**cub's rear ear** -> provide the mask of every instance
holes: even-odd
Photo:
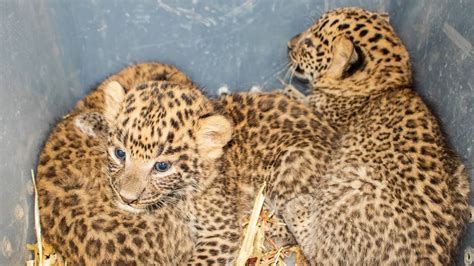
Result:
[[[232,134],[233,129],[231,122],[221,115],[213,115],[203,118],[201,118],[198,122],[196,130],[196,137],[198,148],[198,152],[203,158],[211,160],[219,158],[223,152],[223,147],[230,141]]]
[[[340,35],[335,39],[331,48],[332,52],[333,58],[332,62],[327,71],[324,75],[327,77],[337,79],[341,79],[346,71],[350,68],[352,64],[355,64],[358,60],[358,55],[355,49],[354,45],[350,39],[343,35]]]
[[[385,12],[380,12],[382,13],[378,13],[378,14],[385,22],[390,23],[390,18],[389,13]]]
[[[106,86],[104,90],[104,101],[105,99],[104,115],[105,119],[110,123],[115,121],[125,99],[125,91],[121,84],[116,81],[110,81]]]

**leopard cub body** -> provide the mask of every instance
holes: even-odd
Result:
[[[386,16],[356,8],[343,8],[326,13],[309,29],[293,38],[288,44],[290,62],[296,76],[310,82],[311,94],[306,97],[291,89],[287,92],[302,100],[333,125],[341,136],[335,147],[334,155],[328,166],[328,171],[313,195],[305,195],[289,203],[283,215],[295,237],[309,260],[314,264],[320,263],[366,265],[392,264],[403,265],[421,264],[428,265],[447,265],[453,262],[453,256],[468,216],[468,180],[462,163],[446,143],[436,119],[412,87],[412,75],[408,52],[390,25]]]
[[[72,265],[172,265],[185,264],[191,256],[194,248],[194,233],[189,226],[188,206],[186,201],[151,212],[143,213],[139,215],[120,208],[117,204],[116,196],[109,182],[110,176],[108,167],[109,157],[106,144],[108,139],[109,125],[104,118],[105,97],[104,93],[110,80],[108,80],[77,104],[76,108],[53,129],[40,155],[37,178],[41,223],[44,240],[48,243]],[[191,84],[190,80],[182,73],[172,66],[157,64],[142,64],[127,68],[109,78],[120,81],[127,90],[133,82],[142,82],[150,80],[167,80],[184,84]]]
[[[245,216],[249,214],[257,191],[266,181],[267,187],[267,199],[280,211],[288,201],[302,193],[314,193],[314,188],[324,172],[332,149],[331,144],[337,136],[334,130],[305,106],[280,94],[237,94],[224,96],[218,99],[209,99],[196,86],[163,81],[138,84],[129,90],[121,90],[118,82],[112,82],[106,94],[108,99],[104,114],[111,128],[108,140],[110,182],[122,209],[136,211],[138,215],[149,210],[158,210],[164,206],[172,206],[181,201],[191,199],[193,206],[189,211],[190,224],[196,234],[195,249],[189,264],[229,264],[236,259]],[[274,234],[286,236],[283,232]]]

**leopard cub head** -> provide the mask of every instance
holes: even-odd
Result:
[[[212,178],[216,176],[218,169],[217,161],[222,155],[223,147],[230,140],[232,133],[231,123],[224,117],[215,113],[212,103],[193,85],[164,82],[150,82],[138,85],[126,92],[118,82],[112,81],[107,86],[105,90],[106,105],[104,115],[110,127],[108,138],[108,167],[110,184],[116,196],[117,206],[132,212],[151,210],[165,206],[171,206],[193,195],[212,183]]]
[[[408,53],[401,41],[389,23],[387,15],[368,11],[358,8],[340,8],[326,13],[309,28],[291,39],[288,43],[288,55],[291,67],[295,77],[307,81],[315,88],[322,87],[342,88],[356,94],[367,94],[373,89],[379,87],[411,85],[411,70]]]

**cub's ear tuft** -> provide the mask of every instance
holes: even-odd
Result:
[[[390,23],[390,18],[389,13],[385,12],[380,12],[382,13],[378,13],[381,18],[388,23]]]
[[[347,69],[349,69],[352,64],[356,63],[358,59],[358,55],[355,49],[354,45],[350,39],[343,35],[339,35],[334,41],[332,46],[332,50],[333,60],[326,73],[325,72],[326,77],[337,79],[341,79]]]
[[[82,113],[76,117],[74,121],[74,125],[83,133],[91,137],[104,136],[107,132],[107,124],[104,117],[101,113],[95,112],[85,112],[87,113]]]
[[[214,115],[202,118],[198,121],[196,132],[196,137],[198,148],[199,154],[204,158],[212,160],[218,158],[222,155],[223,151],[223,147],[230,141],[232,134],[233,129],[230,121],[221,115]]]
[[[109,123],[115,121],[118,114],[122,105],[122,103],[125,99],[125,91],[121,84],[116,81],[110,81],[106,86],[104,90],[105,107],[104,108],[104,116]]]

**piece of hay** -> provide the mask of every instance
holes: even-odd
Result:
[[[264,192],[266,185],[264,184],[260,189],[256,197],[251,215],[246,226],[245,234],[235,265],[240,266],[267,266],[271,265],[276,266],[285,266],[285,259],[291,256],[295,256],[295,266],[305,266],[309,265],[302,254],[301,249],[297,246],[284,246],[280,247],[275,244],[273,240],[265,236],[266,229],[270,224],[277,223],[273,217],[273,213],[269,213],[264,207],[264,201],[265,199]]]
[[[254,249],[255,243],[256,234],[258,233],[257,223],[264,203],[265,197],[263,192],[266,186],[265,183],[260,189],[257,195],[246,231],[236,262],[236,266],[244,266],[252,253]]]
[[[44,242],[42,235],[40,222],[39,201],[37,189],[35,181],[35,175],[33,169],[31,169],[31,174],[34,191],[34,218],[35,232],[37,240],[37,243],[33,244],[27,244],[27,249],[34,253],[34,259],[26,261],[26,266],[66,266],[67,264],[60,255],[56,253],[53,247]]]

